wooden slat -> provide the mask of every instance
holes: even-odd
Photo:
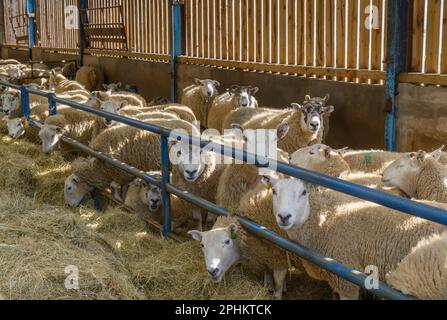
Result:
[[[338,0],[336,8],[337,22],[337,36],[336,41],[337,45],[336,60],[336,65],[339,69],[345,67],[345,52],[346,30],[345,26],[346,16],[346,0]]]
[[[304,40],[305,42],[304,33],[304,16],[305,14],[304,9],[304,5],[303,1],[298,1],[296,10],[297,14],[297,16],[295,20],[297,21],[297,33],[295,38],[296,44],[296,46],[295,44],[297,54],[296,57],[296,65],[304,65],[304,59],[305,55],[304,48]]]
[[[444,1],[444,5],[443,12],[444,13],[443,20],[443,29],[442,38],[441,57],[441,68],[440,72],[443,74],[447,74],[447,1]]]
[[[324,37],[325,27],[324,20],[325,22],[324,15],[324,0],[316,0],[316,16],[317,20],[315,34],[316,32],[316,53],[315,51],[316,59],[316,66],[325,66],[325,47],[326,45]]]
[[[305,11],[306,17],[305,27],[306,33],[305,41],[306,45],[305,55],[306,59],[305,58],[305,63],[308,67],[313,65],[314,52],[313,39],[313,14],[314,10],[313,1],[315,0],[303,0],[305,1],[306,9]]]
[[[404,83],[412,83],[419,84],[432,85],[447,86],[447,75],[434,74],[412,73],[401,73],[398,77],[399,82]]]
[[[351,78],[355,78],[359,77],[364,78],[370,78],[376,80],[384,80],[386,76],[386,73],[382,71],[372,70],[363,70],[351,69],[333,68],[317,67],[299,66],[275,64],[246,62],[238,61],[231,61],[208,59],[194,58],[192,57],[180,56],[177,62],[184,63],[188,63],[213,66],[218,67],[232,68],[240,70],[255,70],[275,73],[294,74],[303,74],[321,76],[325,76],[342,78],[346,77]]]
[[[413,6],[414,6],[412,22],[412,55],[411,70],[415,72],[422,72],[423,43],[424,18],[425,0],[415,0]]]
[[[325,43],[326,49],[325,66],[330,67],[335,67],[334,58],[333,60],[334,54],[333,56],[334,50],[334,4],[335,0],[328,0],[325,2],[326,8],[326,18],[325,22],[326,26],[326,34]]]
[[[425,73],[434,73],[438,72],[439,52],[440,20],[441,0],[428,0],[427,21],[426,46],[426,52]]]

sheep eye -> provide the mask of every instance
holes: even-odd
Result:
[[[273,195],[275,195],[276,197],[277,193],[275,189],[274,189],[272,189]]]
[[[231,241],[229,240],[227,240],[223,243],[226,245],[230,245],[231,243]]]
[[[201,243],[201,247],[204,248],[205,247],[203,243]]]
[[[306,196],[307,194],[307,190],[304,190],[302,194],[302,196]]]
[[[182,153],[180,152],[182,151],[178,151],[177,154],[178,157],[180,157]]]

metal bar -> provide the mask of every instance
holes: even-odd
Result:
[[[54,94],[50,94],[48,95],[49,111],[49,115],[52,116],[57,114],[57,106],[55,100],[55,96]]]
[[[386,80],[386,101],[388,114],[386,120],[385,130],[386,150],[391,151],[397,151],[396,135],[397,119],[397,99],[399,82],[398,81],[398,75],[402,72],[407,71],[408,59],[408,48],[410,28],[409,24],[410,20],[410,5],[409,0],[395,0],[393,1],[388,1],[388,14],[387,57]]]
[[[182,46],[182,5],[180,0],[173,0],[171,7],[171,20],[172,37],[171,56],[170,60],[171,66],[171,100],[177,103],[177,80],[176,69],[177,57],[181,55],[183,51]]]
[[[28,21],[28,35],[30,55],[30,59],[32,59],[32,50],[36,44],[36,24],[35,20],[36,6],[36,1],[34,0],[27,0]]]
[[[162,135],[161,138],[161,148],[162,180],[162,188],[163,210],[163,228],[162,235],[166,238],[171,231],[171,214],[170,209],[171,211],[170,200],[170,195],[167,190],[167,187],[170,182],[170,166],[169,155],[168,136]]]
[[[29,94],[26,87],[22,85],[21,87],[20,85],[21,103],[21,107],[23,115],[26,119],[29,119],[30,115],[29,95]]]
[[[88,46],[86,42],[84,26],[88,24],[88,15],[87,11],[88,7],[88,0],[79,0],[79,6],[80,10],[79,15],[79,48],[80,62],[80,66],[83,66],[84,62],[84,52],[86,47]]]

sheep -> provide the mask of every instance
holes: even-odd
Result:
[[[167,104],[155,106],[141,109],[143,112],[149,111],[162,111],[178,115],[180,118],[186,121],[192,123],[196,123],[197,119],[194,114],[190,108],[184,105],[172,103]]]
[[[242,262],[254,271],[264,272],[265,286],[269,277],[271,271],[273,271],[274,285],[274,297],[280,300],[285,289],[285,279],[289,268],[289,264],[286,252],[273,244],[260,238],[253,234],[244,230],[235,218],[229,217],[219,217],[211,231],[205,232],[194,230],[187,232],[196,240],[201,241],[205,257],[206,267],[211,278],[216,282],[220,282],[228,270],[238,262]],[[263,189],[257,188],[243,196],[237,211],[242,215],[271,230],[284,237],[288,236],[277,225],[272,213],[271,191]]]
[[[173,165],[172,172],[172,183],[176,186],[185,191],[189,192],[206,200],[213,202],[215,201],[219,180],[224,170],[225,166],[220,163],[218,155],[211,151],[206,150],[202,150],[197,146],[182,142],[178,142],[170,149],[170,158]],[[172,201],[172,212],[177,216],[176,221],[179,227],[190,220],[191,216],[201,227],[207,213],[202,209],[179,198],[174,198]]]
[[[43,126],[39,132],[39,136],[42,142],[42,149],[45,154],[49,154],[59,142],[61,138],[65,135],[77,140],[84,144],[87,144],[102,131],[114,125],[116,123],[109,119],[100,117],[89,113],[70,108],[59,109],[57,114],[46,118]],[[101,104],[101,110],[116,114],[118,114],[122,104],[108,101]]]
[[[394,162],[384,171],[382,181],[386,186],[398,188],[411,198],[422,200],[428,200],[447,203],[447,167],[439,162],[440,154],[438,150],[430,154],[423,151],[415,153],[410,153],[403,156]]]
[[[122,83],[120,82],[117,83],[103,84],[102,83],[102,88],[106,90],[108,92],[116,92],[122,87]]]
[[[256,188],[259,182],[258,177],[261,173],[265,173],[266,169],[257,167],[253,164],[246,163],[240,164],[230,164],[226,166],[219,181],[216,197],[216,204],[221,207],[225,208],[232,213],[236,212],[241,198],[250,190]],[[245,143],[237,143],[234,147],[249,151],[256,141],[252,138],[256,136],[251,132],[240,127],[236,126],[232,129],[235,137],[242,137],[239,139]],[[275,156],[278,161],[288,162],[289,157],[287,153],[279,149],[278,150]],[[260,156],[264,156],[264,154],[259,154]]]
[[[39,143],[39,136],[38,134],[40,129],[32,125],[29,125],[27,120],[24,118],[10,118],[6,116],[2,119],[6,122],[8,130],[8,135],[15,139],[17,139],[23,136],[31,142],[35,143]],[[49,113],[49,109],[48,104],[43,104],[33,107],[30,111],[30,118],[40,123],[44,123],[45,119],[47,118]]]
[[[343,155],[344,160],[347,162],[352,171],[375,172],[381,173],[388,166],[402,155],[401,153],[382,151],[384,150],[346,150]]]
[[[388,283],[405,294],[414,296],[420,299],[429,300],[447,300],[447,232],[441,235],[435,235],[422,240],[412,249],[411,253],[400,262],[395,270],[387,274],[386,278]]]
[[[104,81],[104,76],[102,72],[96,68],[85,66],[83,66],[77,71],[75,81],[83,85],[88,91],[98,90],[101,88]]]
[[[125,100],[127,101],[129,105],[143,108],[147,107],[147,103],[143,97],[137,94],[129,92],[122,92],[124,91],[116,92],[107,92],[95,91],[91,93],[95,97],[103,101],[112,100],[116,100],[120,101]]]
[[[21,65],[21,64],[18,60],[12,59],[0,59],[0,66],[9,65]]]
[[[57,73],[53,70],[50,75],[49,82],[49,83],[50,90],[55,90],[53,91],[57,94],[63,93],[67,91],[78,90],[86,90],[86,88],[81,84],[76,81],[69,80],[64,76],[61,74]]]
[[[224,128],[228,128],[234,123],[240,123],[244,128],[251,129],[275,129],[279,132],[278,139],[278,144],[279,148],[287,152],[292,153],[301,148],[322,142],[324,128],[322,116],[330,114],[334,111],[334,106],[328,106],[322,103],[315,102],[316,100],[306,96],[306,102],[302,105],[295,103],[291,104],[292,109],[280,110],[281,111],[262,108],[247,110],[245,109],[238,109],[229,114],[224,121]],[[243,123],[237,121],[229,123],[240,118],[250,119]]]
[[[90,142],[89,146],[94,149],[141,170],[146,172],[153,171],[157,171],[161,169],[160,135],[124,125],[118,125],[106,130],[101,133]],[[72,163],[73,175],[83,187],[78,189],[75,184],[68,180],[67,184],[71,188],[64,191],[66,204],[72,207],[78,207],[89,190],[96,188],[102,190],[108,188],[113,181],[122,186],[131,182],[135,177],[95,158],[79,158]],[[170,129],[177,130],[183,129],[182,124],[192,132],[195,128],[190,124],[182,120],[168,121],[155,121],[159,125]],[[194,134],[198,134],[195,130]]]
[[[207,128],[212,128],[223,132],[223,121],[226,115],[231,111],[235,109],[244,108],[258,108],[258,103],[254,96],[258,91],[260,89],[257,87],[250,87],[252,86],[244,87],[234,85],[223,94],[215,98],[209,110],[207,120]]]
[[[159,106],[164,105],[172,103],[171,102],[168,98],[160,96],[153,99],[147,103],[148,107],[153,106]]]
[[[218,81],[207,79],[206,80],[194,79],[194,84],[184,89],[181,100],[181,104],[185,105],[191,108],[196,117],[198,121],[200,121],[202,127],[206,127],[208,116],[208,112],[210,108],[213,101],[218,94],[217,87],[221,86]]]
[[[263,181],[267,188],[272,190],[273,213],[279,227],[286,232],[289,238],[318,253],[361,271],[370,266],[377,266],[379,279],[385,279],[385,275],[396,268],[399,262],[403,260],[420,240],[430,236],[445,232],[445,226],[439,225],[420,218],[412,217],[402,213],[331,190],[326,190],[318,192],[309,192],[302,181],[295,179],[284,179],[280,180],[266,176]],[[329,272],[319,268],[303,260],[303,265],[306,271],[311,277],[328,282],[332,289],[343,299],[359,299],[359,287]]]

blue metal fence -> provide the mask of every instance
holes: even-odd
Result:
[[[173,194],[217,215],[225,216],[229,214],[226,210],[212,203],[180,189],[170,183],[168,141],[172,131],[167,129],[133,119],[110,113],[56,97],[52,94],[26,87],[13,85],[0,80],[0,84],[20,90],[22,99],[22,112],[27,117],[30,124],[37,126],[41,125],[30,118],[29,93],[46,97],[53,103],[59,103],[83,111],[90,113],[157,134],[161,135],[162,168],[162,180],[160,181],[149,175],[118,160],[96,151],[68,137],[64,137],[63,141],[74,146],[90,155],[98,158],[149,183],[159,186],[163,191],[164,218],[163,235],[167,236],[171,231],[170,208],[169,194]],[[412,215],[438,223],[447,225],[447,212],[443,210],[355,184],[283,163],[278,161],[277,171],[296,178],[332,189]],[[370,289],[365,287],[367,275],[321,255],[287,239],[281,237],[262,226],[237,214],[236,217],[244,228],[284,249],[289,251],[379,296],[390,299],[414,299],[391,288],[384,283],[380,283],[379,289]],[[215,152],[246,162],[258,159],[255,165],[262,167],[269,162],[250,153],[211,142],[202,140],[196,137],[179,134],[175,134],[183,141],[211,149]]]

